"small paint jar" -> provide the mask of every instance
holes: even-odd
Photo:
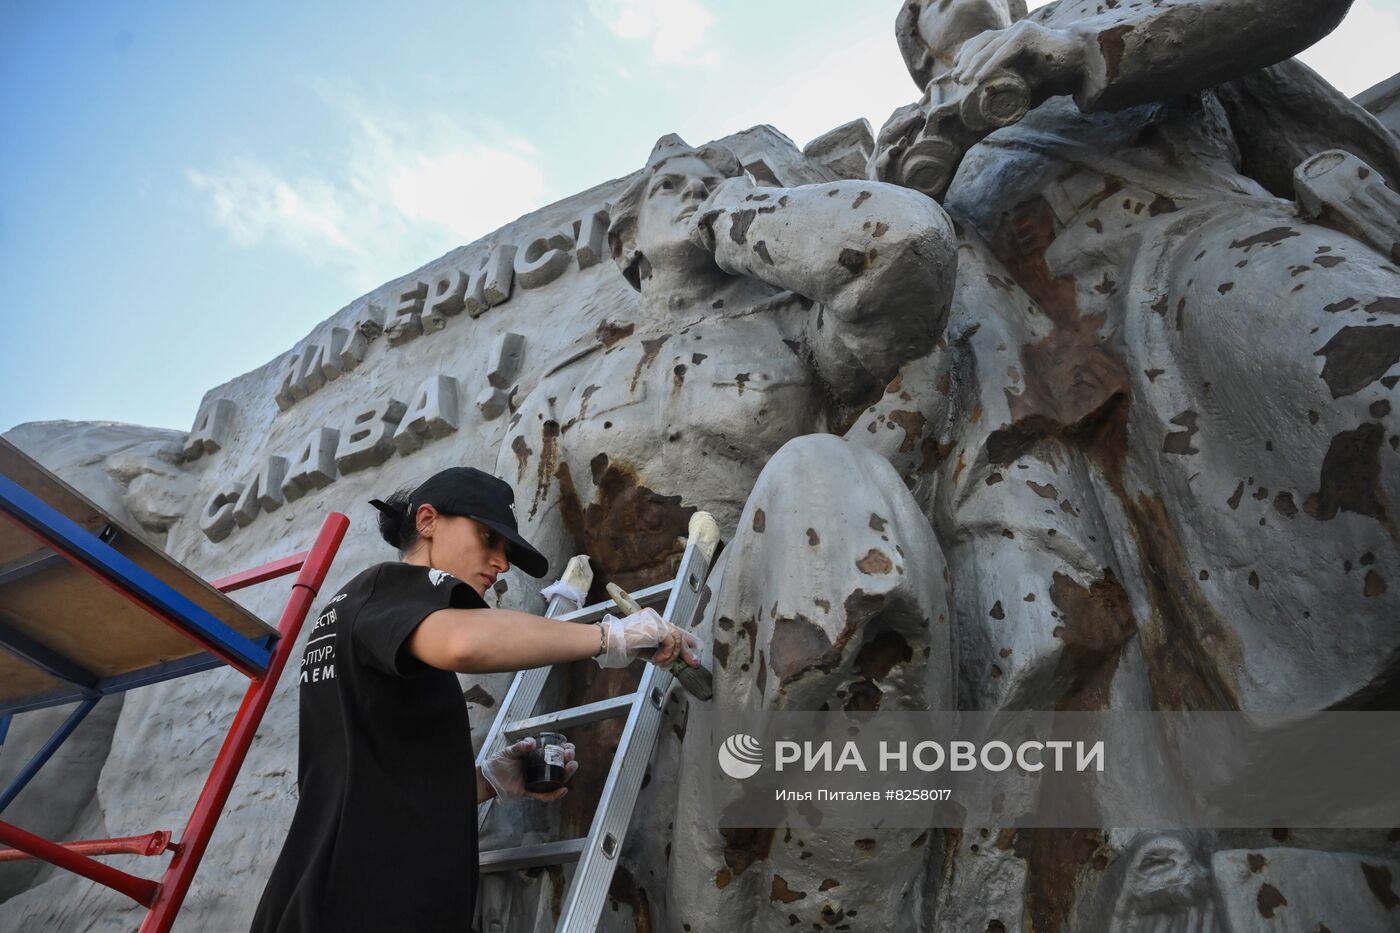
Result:
[[[542,732],[535,736],[536,745],[525,761],[525,790],[532,793],[548,793],[564,786],[565,780],[565,765],[564,746],[567,740],[563,734],[552,732]]]

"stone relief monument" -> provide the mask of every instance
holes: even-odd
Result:
[[[329,586],[390,555],[376,540],[367,499],[453,464],[491,469],[515,485],[523,532],[559,567],[571,553],[589,553],[598,579],[637,588],[670,578],[690,513],[712,511],[726,539],[698,630],[717,683],[712,706],[674,697],[618,868],[602,929],[688,931],[831,929],[1145,933],[1400,930],[1400,838],[1395,831],[1020,830],[994,826],[858,831],[720,829],[724,802],[699,792],[711,754],[704,724],[720,710],[1243,710],[1263,727],[1328,709],[1395,709],[1400,702],[1400,439],[1391,410],[1400,367],[1400,145],[1386,126],[1291,57],[1341,22],[1346,0],[1059,0],[1028,13],[1020,0],[908,0],[890,12],[918,101],[896,112],[876,137],[858,120],[799,149],[766,126],[697,147],[663,136],[641,170],[539,210],[343,307],[284,356],[208,392],[189,434],[101,424],[26,424],[7,436],[197,572],[214,578],[309,542],[326,510],[346,511],[354,522]],[[78,733],[80,768],[10,812],[15,822],[66,837],[178,828],[239,697],[239,678],[218,671],[137,691]],[[295,804],[296,675],[286,675],[185,908],[180,928],[245,929]],[[61,873],[0,865],[0,930],[130,930],[134,914],[117,898]],[[481,930],[534,930],[565,878],[557,868],[482,877]],[[558,816],[525,814],[526,828],[584,829],[604,774],[586,759]],[[462,677],[478,744],[510,675]],[[576,703],[625,690],[627,674],[579,667],[562,687]],[[538,610],[537,583],[514,572],[497,583],[498,604]],[[250,588],[239,601],[266,615],[281,595]],[[43,731],[35,713],[11,737]]]

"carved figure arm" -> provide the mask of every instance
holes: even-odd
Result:
[[[712,251],[719,267],[732,274],[752,276],[816,302],[807,330],[808,342],[823,378],[839,396],[850,399],[888,381],[902,363],[929,352],[943,330],[951,300],[956,264],[956,246],[951,222],[938,204],[910,190],[874,182],[842,181],[789,188],[758,188],[744,177],[724,181],[697,214],[696,238]]]
[[[1048,6],[1006,29],[985,32],[962,44],[951,75],[958,82],[977,84],[1008,70],[1021,76],[1030,86],[1032,104],[1057,94],[1072,93],[1085,111],[1107,111],[1196,92],[1291,58],[1328,34],[1341,22],[1353,0],[1160,0],[1152,5],[1129,3],[1086,18],[1073,19],[1074,13]]]

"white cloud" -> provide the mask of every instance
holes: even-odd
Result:
[[[309,166],[294,153],[232,158],[213,168],[189,169],[186,178],[212,220],[238,246],[270,245],[292,250],[316,265],[342,266],[352,286],[366,290],[489,232],[550,200],[551,193],[532,147],[526,141],[492,127],[465,128],[441,116],[386,116],[374,113],[357,100],[323,88],[322,98],[346,120],[345,140],[321,150]]]
[[[1395,50],[1400,47],[1400,0],[1357,0],[1336,30],[1314,46],[1300,54],[1299,58],[1348,96],[1354,96],[1396,73],[1400,60]]]
[[[766,88],[747,102],[744,110],[729,115],[722,132],[728,133],[759,123],[770,123],[802,146],[823,133],[853,119],[866,116],[876,133],[894,109],[917,100],[920,93],[905,67],[891,30],[883,21],[866,34],[834,36],[831,47],[808,50],[794,67],[766,69],[782,75],[776,82],[754,81],[752,86]]]
[[[718,61],[717,51],[707,47],[707,37],[715,19],[714,14],[698,0],[586,0],[589,11],[620,39],[648,42],[653,61],[666,64],[693,64],[712,65]]]

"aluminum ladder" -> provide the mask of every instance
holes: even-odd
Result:
[[[552,666],[517,672],[477,758],[478,767],[512,741],[540,731],[567,731],[573,727],[624,716],[626,721],[587,835],[583,837],[480,852],[480,871],[486,873],[578,862],[563,898],[556,933],[591,933],[597,928],[648,763],[653,754],[665,704],[675,680],[669,671],[647,663],[635,692],[587,704],[540,714],[535,711]],[[710,513],[695,512],[689,522],[687,543],[675,579],[631,594],[644,608],[665,601],[664,619],[689,630],[702,607],[701,593],[718,544],[718,529]],[[612,599],[563,614],[570,601],[555,596],[546,614],[564,621],[591,623],[618,607]],[[592,579],[585,558],[575,557],[563,578],[586,592]],[[495,798],[479,806],[479,828],[484,826]]]

